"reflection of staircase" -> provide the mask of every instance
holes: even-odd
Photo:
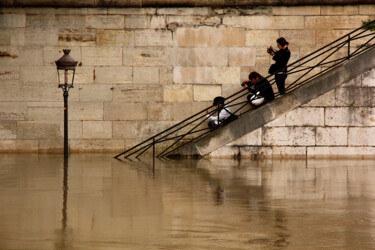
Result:
[[[164,157],[188,157],[195,156],[202,157],[249,133],[284,114],[316,98],[363,73],[375,67],[375,51],[374,46],[375,32],[371,32],[364,26],[351,32],[331,43],[288,65],[288,81],[287,93],[280,98],[278,93],[274,96],[279,97],[267,104],[255,110],[251,109],[245,98],[249,93],[244,89],[226,98],[226,107],[230,107],[232,112],[240,118],[211,132],[208,130],[205,109],[125,151],[114,158],[122,156],[126,158],[133,156],[138,157],[147,152],[153,152],[153,156]],[[272,85],[275,83],[273,74],[266,77]],[[212,114],[218,112],[209,107]],[[375,23],[373,20],[370,24]]]
[[[369,70],[375,68],[375,48],[362,54],[338,67],[300,87],[282,97],[251,112],[241,118],[201,139],[174,153],[173,156],[190,156],[195,155],[200,156],[204,156],[225,145],[247,134],[271,121],[280,116],[322,95],[327,92]]]

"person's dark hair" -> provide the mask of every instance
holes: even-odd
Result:
[[[284,37],[281,37],[277,39],[276,42],[279,43],[283,48],[285,45],[289,45],[289,44]]]
[[[257,77],[261,78],[261,75],[257,72],[254,71],[250,73],[248,77],[251,82],[252,79],[256,79]]]
[[[224,104],[224,102],[225,98],[221,96],[218,96],[214,98],[213,105],[215,105],[215,106],[220,104]]]

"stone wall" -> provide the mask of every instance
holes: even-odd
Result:
[[[343,157],[375,157],[375,68],[372,71],[366,72],[347,83],[344,83],[341,87],[337,88],[282,116],[262,127],[210,154],[211,157],[225,156],[248,157],[268,156],[281,157],[289,156],[306,157],[330,157],[334,156]]]
[[[249,72],[255,70],[266,76],[271,60],[265,49],[267,45],[274,45],[277,38],[282,35],[289,40],[292,53],[292,62],[327,43],[360,26],[362,20],[374,19],[375,5],[316,6],[264,6],[241,8],[59,8],[0,8],[0,151],[51,151],[62,150],[63,128],[63,99],[61,90],[57,88],[57,75],[54,61],[61,57],[63,48],[70,48],[72,57],[79,62],[76,72],[75,88],[71,89],[69,99],[69,143],[72,151],[121,151],[210,105],[213,98],[218,95],[226,96],[239,90],[241,81],[247,78]],[[288,127],[271,127],[260,134],[266,135],[282,132],[287,133]],[[321,112],[330,109],[322,107],[308,109],[320,121]],[[299,132],[309,135],[316,132],[302,126]],[[351,133],[360,133],[354,129]]]

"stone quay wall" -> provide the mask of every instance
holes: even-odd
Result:
[[[146,8],[114,8],[108,7],[86,8],[47,8],[29,7],[17,8],[11,6],[0,8],[0,151],[29,152],[44,152],[61,151],[63,146],[63,98],[61,89],[57,88],[57,74],[54,62],[62,56],[62,49],[70,48],[72,57],[79,62],[76,71],[74,86],[69,92],[69,142],[71,151],[122,151],[210,105],[213,98],[218,95],[227,96],[239,90],[241,83],[253,69],[266,76],[272,58],[266,53],[266,45],[276,46],[275,40],[282,35],[289,40],[292,54],[290,63],[362,25],[361,20],[375,19],[375,4],[353,5],[275,6],[175,8],[152,7]],[[262,129],[268,145],[274,143],[271,138],[274,133],[288,133],[288,126]],[[322,112],[327,113],[332,107],[308,108],[312,118],[321,120]],[[301,135],[313,133],[315,128],[308,128],[303,125],[300,130]],[[340,127],[330,133],[342,132]],[[361,132],[351,129],[348,134]],[[297,117],[303,110],[294,112]],[[367,134],[374,130],[368,128]],[[342,118],[336,117],[339,123]]]

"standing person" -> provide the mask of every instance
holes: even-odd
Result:
[[[285,81],[287,77],[287,64],[291,54],[288,48],[289,43],[287,42],[285,38],[281,37],[276,40],[279,51],[274,51],[272,47],[270,46],[268,47],[267,52],[274,57],[272,58],[275,62],[269,69],[269,73],[272,74],[276,73],[275,74],[275,79],[280,95],[286,94],[285,93]]]
[[[253,94],[248,95],[247,98],[250,104],[255,108],[270,101],[274,99],[274,93],[271,85],[267,79],[262,76],[257,72],[254,71],[249,74],[249,81],[246,81],[241,84],[243,87],[249,89],[247,90]]]
[[[210,120],[208,123],[208,127],[209,127],[211,131],[217,128],[218,126],[223,125],[237,118],[237,116],[231,113],[229,107],[225,107],[224,102],[225,98],[220,96],[214,98],[213,105],[216,106],[217,112],[217,116],[213,116],[209,114],[209,110],[206,110],[206,117]]]

